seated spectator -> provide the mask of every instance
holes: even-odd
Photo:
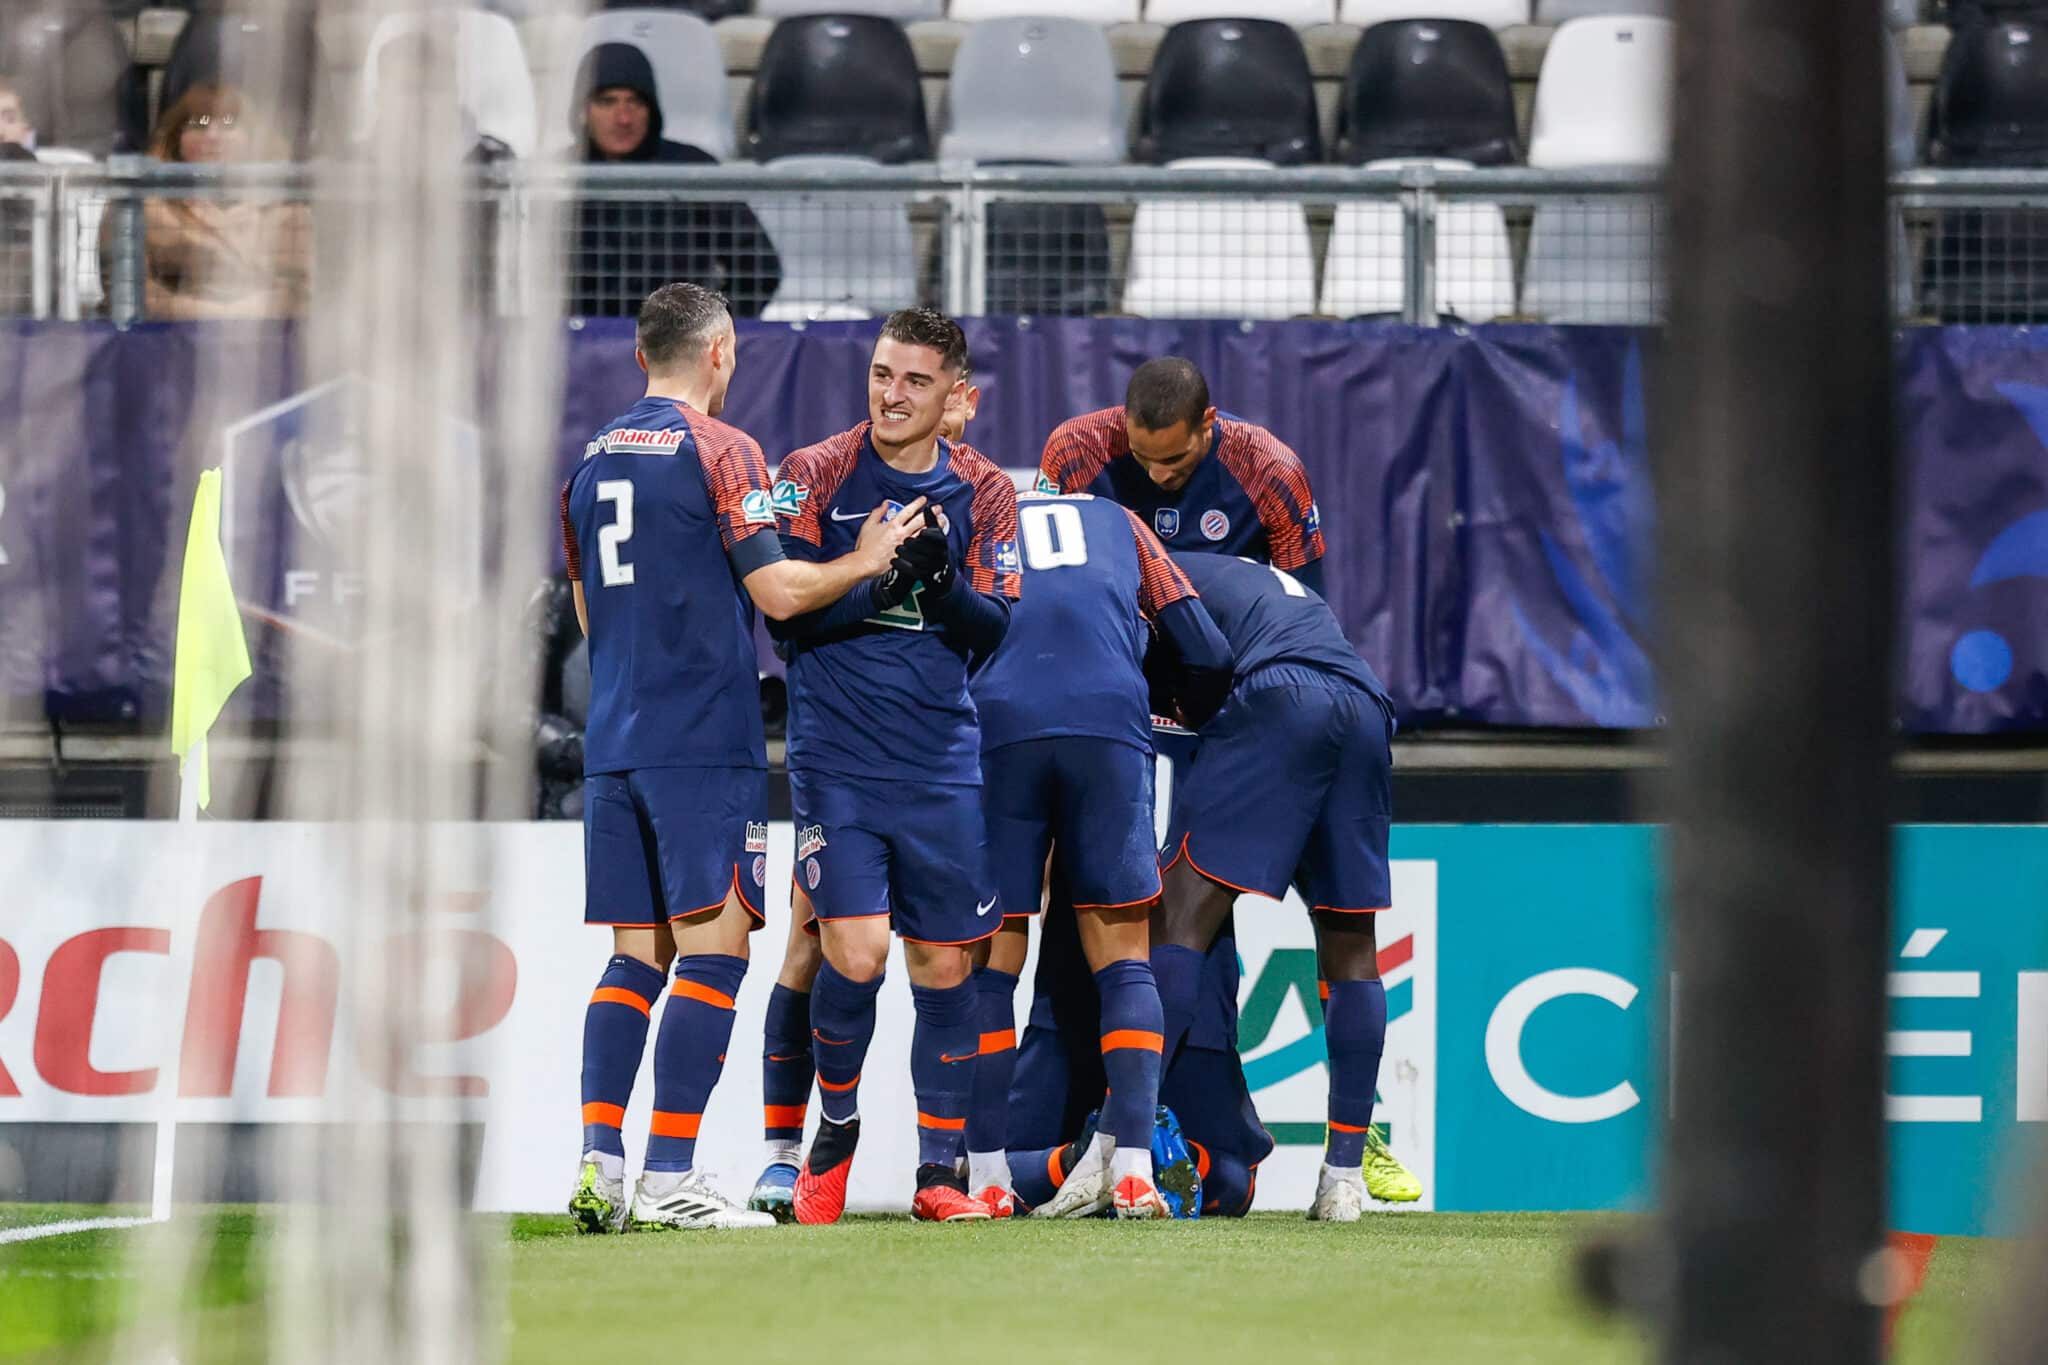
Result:
[[[273,200],[237,202],[215,196],[147,199],[143,207],[144,259],[144,316],[154,319],[285,318],[303,313],[309,287],[311,223],[307,205]],[[256,118],[233,87],[197,84],[160,116],[151,139],[150,155],[165,162],[225,162],[275,159],[282,149],[262,134]],[[103,282],[111,277],[114,253],[110,240],[114,217],[111,212],[102,228],[100,257]]]
[[[36,144],[36,131],[28,116],[19,86],[5,76],[0,76],[0,145],[13,145],[33,152]]]
[[[758,315],[780,284],[780,263],[773,244],[753,212],[743,203],[590,200],[578,204],[573,266],[567,295],[571,313],[587,316],[621,316],[635,313],[641,300],[663,284],[687,281],[723,292],[736,315]],[[594,164],[715,164],[717,158],[699,148],[662,139],[663,120],[651,65],[640,49],[628,44],[600,44],[587,55],[578,73],[571,129],[584,140],[584,161]]]

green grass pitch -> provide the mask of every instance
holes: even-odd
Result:
[[[1648,1357],[1642,1337],[1628,1326],[1590,1316],[1571,1297],[1566,1264],[1573,1244],[1603,1223],[1585,1215],[1370,1214],[1360,1226],[1312,1225],[1294,1215],[1264,1214],[1245,1219],[1133,1226],[1106,1222],[925,1226],[894,1217],[855,1217],[836,1227],[735,1234],[642,1233],[615,1237],[577,1237],[560,1217],[483,1218],[478,1231],[503,1245],[502,1354],[517,1362],[667,1359],[732,1362],[948,1362],[953,1365],[1173,1362],[1286,1365],[1371,1359],[1420,1365],[1635,1362]],[[145,1226],[0,1244],[0,1359],[60,1362],[111,1360],[118,1328],[134,1310],[137,1257],[162,1230]],[[265,1360],[263,1216],[238,1210],[206,1215],[197,1286],[185,1297],[183,1362]],[[1931,1363],[1966,1358],[1971,1337],[1997,1292],[1998,1243],[1961,1238],[1942,1241],[1927,1288],[1904,1320],[1898,1361]],[[130,1211],[0,1205],[0,1227]]]

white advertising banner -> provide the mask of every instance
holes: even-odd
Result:
[[[484,1125],[476,1204],[487,1210],[552,1210],[566,1201],[578,1152],[582,1014],[610,949],[608,931],[582,925],[582,831],[575,823],[446,826],[447,865],[475,869],[469,879],[430,889],[405,932],[341,951],[357,928],[343,891],[349,847],[327,826],[279,824],[30,821],[0,825],[0,1122],[307,1122],[389,1106],[401,1115],[452,1115]],[[1301,908],[1246,898],[1237,914],[1244,996],[1264,1025],[1244,1043],[1261,1116],[1298,1134],[1322,1122],[1326,1082],[1319,1021],[1297,983],[1314,940]],[[1380,920],[1382,963],[1394,1006],[1381,1082],[1382,1108],[1403,1159],[1433,1188],[1436,1063],[1436,864],[1395,863],[1395,910]],[[724,1076],[707,1112],[698,1154],[729,1192],[741,1195],[761,1165],[759,1037],[786,930],[792,828],[770,826],[768,926],[756,935]],[[864,1138],[849,1197],[856,1208],[906,1208],[915,1158],[914,1111],[907,1064],[912,1008],[900,954],[892,960],[862,1089]],[[401,1049],[378,1045],[376,1022],[354,1007],[344,961],[388,973],[418,972],[429,1002],[429,1039]],[[1260,1208],[1303,1208],[1313,1191],[1316,1147],[1283,1145],[1260,1173]],[[645,1135],[653,1084],[645,1064],[625,1124],[630,1153]]]

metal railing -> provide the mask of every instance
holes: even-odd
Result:
[[[1398,168],[880,166],[816,160],[768,165],[590,167],[505,164],[461,168],[477,204],[478,304],[502,314],[523,313],[554,297],[566,313],[630,315],[648,288],[671,279],[695,279],[725,289],[741,314],[788,319],[874,315],[916,301],[953,312],[1251,318],[1380,316],[1420,324],[1513,317],[1563,322],[1654,323],[1662,318],[1665,225],[1656,176],[1642,171]],[[0,312],[70,318],[155,316],[176,291],[156,278],[150,238],[164,216],[147,205],[237,205],[240,227],[264,242],[263,217],[309,201],[316,177],[312,167],[169,165],[130,158],[92,166],[0,165]],[[1895,308],[1901,318],[1993,323],[2048,322],[2048,176],[2036,171],[1918,171],[1894,177]],[[551,220],[556,239],[540,252],[530,236]]]

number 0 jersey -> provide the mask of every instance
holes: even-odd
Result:
[[[1115,502],[1084,495],[1060,497],[1035,494],[1019,499],[1017,521],[1027,589],[1014,611],[1003,644],[974,679],[972,690],[981,718],[983,752],[1027,740],[1060,736],[1087,736],[1120,741],[1150,752],[1151,723],[1143,662],[1148,636],[1146,623],[1171,603],[1196,595],[1186,578],[1137,516]]]
[[[562,524],[568,575],[584,585],[590,633],[591,698],[585,734],[585,772],[595,774],[659,767],[766,767],[751,600],[738,581],[755,570],[783,558],[763,453],[750,437],[677,401],[649,396],[593,438],[561,494]]]

